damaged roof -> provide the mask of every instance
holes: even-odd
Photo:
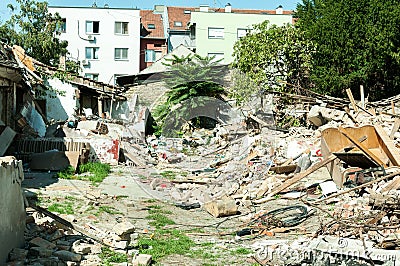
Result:
[[[161,14],[155,14],[153,10],[142,10],[140,11],[141,21],[141,37],[144,38],[150,38],[165,39],[164,28]]]

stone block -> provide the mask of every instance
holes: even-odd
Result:
[[[33,247],[29,250],[29,254],[33,256],[43,257],[46,258],[51,256],[53,252],[53,250],[41,247]]]
[[[117,235],[121,236],[123,235],[127,235],[135,232],[135,227],[132,223],[128,222],[117,223],[113,228],[113,230]]]
[[[51,242],[48,241],[42,238],[38,237],[36,237],[29,242],[31,246],[41,247],[43,248],[52,249],[56,248],[56,245]]]
[[[58,251],[54,252],[54,255],[58,257],[60,260],[67,261],[80,262],[82,257],[80,254],[78,254],[71,252],[63,250]]]
[[[132,264],[135,266],[146,266],[150,265],[152,260],[152,256],[148,254],[139,254],[139,255],[135,257],[132,261]]]

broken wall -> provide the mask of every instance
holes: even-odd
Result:
[[[75,108],[79,108],[79,101],[76,96],[77,87],[69,83],[65,83],[57,78],[48,79],[46,85],[56,90],[48,92],[46,99],[46,112],[47,120],[51,120],[53,119],[57,121],[64,121],[74,114]]]
[[[21,184],[24,178],[23,173],[22,161],[18,161],[13,157],[0,157],[0,237],[0,264],[4,263],[7,259],[8,254],[12,248],[24,246],[25,215],[24,201],[22,194]]]

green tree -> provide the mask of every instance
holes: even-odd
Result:
[[[316,46],[311,74],[311,79],[318,91],[336,96],[343,96],[344,89],[350,88],[355,92],[359,91],[358,87],[362,84],[373,99],[389,96],[400,92],[400,2],[396,0],[379,1],[375,0],[304,0],[298,5],[296,13],[298,20],[297,25],[304,33],[306,38],[310,39]]]
[[[254,91],[254,85],[250,86],[241,86],[235,93],[236,96],[245,95],[249,95],[259,93],[263,93],[267,90],[280,90],[291,91],[309,86],[309,75],[314,49],[312,42],[305,38],[301,31],[292,25],[287,24],[283,26],[270,25],[269,21],[265,21],[261,23],[254,25],[252,32],[239,40],[234,47],[234,61],[232,66],[240,71],[246,76],[240,79],[245,81],[249,78],[258,87],[258,91]]]
[[[62,22],[61,18],[58,14],[53,15],[48,12],[48,6],[47,2],[42,2],[31,0],[16,0],[16,2],[19,6],[19,8],[10,4],[8,6],[12,13],[11,17],[0,26],[0,38],[5,39],[12,45],[18,45],[25,49],[28,54],[38,60],[46,64],[54,65],[58,65],[59,57],[67,53],[67,41],[60,41],[56,36],[60,34],[57,31]]]
[[[174,113],[176,116],[175,122],[179,121],[180,112],[187,112],[186,108],[176,109],[177,105],[182,102],[189,99],[195,99],[190,105],[194,106],[203,104],[201,101],[201,96],[220,98],[220,95],[224,93],[223,82],[227,68],[219,65],[219,61],[215,61],[213,57],[202,57],[196,54],[192,56],[180,57],[174,55],[172,59],[167,60],[168,71],[166,73],[165,83],[169,89],[167,93],[167,101],[157,106],[154,113],[158,124],[158,133],[160,133],[165,119],[171,112],[175,106]]]

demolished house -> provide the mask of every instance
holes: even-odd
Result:
[[[76,167],[80,163],[97,160],[115,165],[122,161],[132,172],[140,174],[130,176],[150,196],[152,191],[162,192],[166,200],[174,206],[188,212],[198,209],[216,219],[218,240],[228,236],[231,243],[250,246],[255,253],[249,259],[261,265],[398,265],[400,259],[398,255],[400,230],[399,194],[400,180],[400,120],[398,106],[399,96],[377,102],[356,101],[348,89],[348,99],[340,99],[309,92],[307,96],[278,92],[267,97],[270,110],[260,110],[260,106],[255,104],[248,107],[236,117],[235,108],[226,108],[227,121],[209,113],[197,114],[211,117],[219,121],[213,129],[193,128],[185,130],[180,138],[151,135],[151,110],[162,98],[168,89],[163,82],[165,67],[160,60],[139,75],[118,77],[118,83],[124,87],[114,87],[79,77],[62,80],[53,76],[44,78],[37,75],[38,69],[52,75],[58,71],[18,53],[19,66],[14,63],[15,76],[2,77],[2,99],[19,104],[2,109],[2,138],[10,143],[2,149],[29,163],[29,170],[58,171],[69,165]],[[118,236],[110,238],[110,229],[100,224],[93,226],[80,221],[73,221],[67,226],[120,252],[129,254],[128,244],[135,227],[130,223],[118,221],[118,225],[113,229]],[[272,121],[266,121],[262,114],[272,114],[276,117],[289,117],[300,120],[306,118],[302,126],[281,128]],[[218,226],[234,217],[240,222],[228,233],[219,233]],[[35,97],[34,88],[48,91],[51,86],[50,97]],[[6,162],[1,167],[22,169],[18,162]],[[68,253],[75,262],[87,260],[76,252]],[[23,176],[17,171],[13,176],[17,184]],[[57,220],[57,216],[40,208],[42,213]],[[59,250],[50,240],[48,244],[50,250]],[[290,103],[283,107],[278,102],[283,99]],[[205,108],[213,111],[218,102],[211,102],[214,106]],[[149,233],[146,227],[142,235]],[[18,123],[11,118],[19,117]]]

